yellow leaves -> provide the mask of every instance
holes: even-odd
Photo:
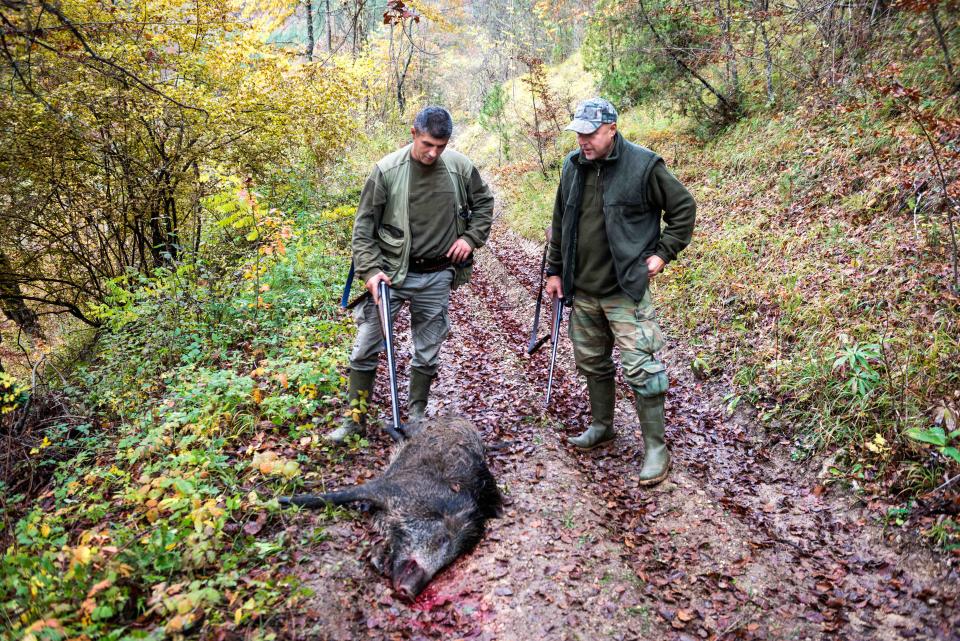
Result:
[[[234,611],[234,623],[239,624],[244,618],[248,618],[256,612],[257,608],[257,603],[254,598],[250,598],[240,607]]]
[[[40,445],[36,448],[32,448],[30,451],[30,455],[36,455],[42,450],[48,447],[52,444],[48,437],[45,435]]]
[[[279,456],[276,452],[270,451],[256,453],[251,463],[252,466],[265,476],[280,476],[286,479],[290,479],[299,475],[300,471],[299,464],[295,461],[287,460]]]
[[[254,387],[251,393],[251,397],[254,403],[258,405],[261,404],[264,398],[264,394],[263,390],[258,387]]]
[[[446,19],[442,13],[434,7],[420,0],[406,0],[406,4],[415,10],[420,15],[433,23],[443,31],[454,32],[458,30],[457,26]]]
[[[355,205],[342,205],[331,209],[327,209],[320,213],[320,219],[323,221],[351,220],[355,217],[357,208]]]
[[[362,420],[364,412],[360,407],[353,407],[348,411],[348,415],[354,423],[359,424]]]
[[[189,517],[193,522],[196,533],[201,533],[205,527],[215,527],[219,518],[224,515],[224,510],[217,505],[217,501],[213,499],[209,499],[202,503],[196,499],[194,508],[190,513]]]
[[[890,448],[886,440],[882,435],[878,433],[874,437],[872,441],[866,442],[864,446],[871,452],[880,456],[885,456],[890,453]]]
[[[87,545],[80,545],[70,550],[68,550],[72,559],[71,568],[78,565],[83,566],[89,564],[94,555],[95,549]]]
[[[266,272],[268,265],[264,264],[254,264],[243,272],[243,278],[246,280],[254,280],[263,276]]]
[[[17,382],[13,377],[6,373],[0,371],[0,415],[8,413],[15,410],[26,402],[28,395],[29,388]]]
[[[281,470],[281,474],[285,479],[290,479],[298,475],[300,471],[299,464],[294,461],[286,461],[283,465]]]

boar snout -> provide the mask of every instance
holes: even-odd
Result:
[[[414,559],[405,559],[399,563],[399,567],[394,576],[394,588],[404,599],[413,600],[424,589],[430,578],[421,566]]]

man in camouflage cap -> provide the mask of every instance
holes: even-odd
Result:
[[[587,430],[567,441],[585,451],[614,441],[615,366],[611,356],[614,343],[619,347],[625,379],[633,389],[645,447],[640,484],[653,485],[667,477],[670,461],[664,435],[664,400],[668,382],[664,365],[654,355],[665,344],[651,301],[648,284],[691,240],[696,208],[693,197],[667,169],[661,157],[650,150],[626,141],[617,131],[617,111],[608,101],[597,98],[581,102],[567,129],[576,132],[579,149],[569,154],[564,162],[554,207],[547,273],[547,292],[571,307],[569,331],[577,367],[588,383],[592,421]]]

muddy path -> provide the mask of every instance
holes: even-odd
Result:
[[[475,550],[441,573],[412,605],[399,600],[367,561],[374,537],[365,517],[301,512],[284,518],[289,535],[300,542],[286,570],[299,576],[311,593],[279,618],[284,638],[323,639],[764,639],[960,639],[960,579],[923,551],[898,550],[888,545],[876,520],[853,495],[824,489],[813,470],[792,463],[779,439],[769,436],[745,413],[726,416],[723,381],[701,382],[690,376],[685,346],[672,340],[664,355],[672,382],[665,411],[674,463],[670,479],[652,489],[637,486],[642,447],[630,393],[621,382],[615,422],[620,436],[614,446],[584,455],[565,445],[565,437],[579,432],[588,422],[586,389],[577,379],[567,338],[561,343],[553,407],[544,409],[547,349],[529,358],[524,353],[542,249],[496,225],[487,248],[479,254],[473,283],[454,293],[451,309],[452,333],[444,347],[442,367],[427,414],[453,412],[475,421],[490,446],[490,464],[507,501],[504,517],[490,522],[487,536]],[[331,487],[367,480],[386,464],[390,442],[376,431],[368,448],[318,454],[316,484]],[[389,415],[383,367],[374,404]],[[410,344],[400,341],[398,360],[403,373],[409,361]],[[404,315],[397,325],[398,337],[408,336]]]

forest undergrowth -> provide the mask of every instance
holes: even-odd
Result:
[[[4,638],[173,638],[203,628],[223,633],[262,629],[311,591],[301,589],[295,577],[270,570],[289,556],[293,540],[275,527],[276,494],[289,491],[316,476],[300,466],[317,455],[335,461],[366,444],[358,438],[345,450],[330,449],[319,438],[344,411],[339,399],[349,324],[338,308],[338,291],[349,259],[343,252],[353,208],[334,208],[317,215],[284,215],[273,209],[261,215],[253,193],[239,204],[219,203],[242,214],[226,216],[220,228],[221,260],[185,264],[130,283],[117,283],[111,299],[96,312],[103,323],[95,356],[78,366],[63,390],[75,416],[51,415],[42,440],[15,472],[43,478],[38,496],[5,495],[3,505],[5,555],[0,563]],[[323,537],[321,527],[309,536]]]

